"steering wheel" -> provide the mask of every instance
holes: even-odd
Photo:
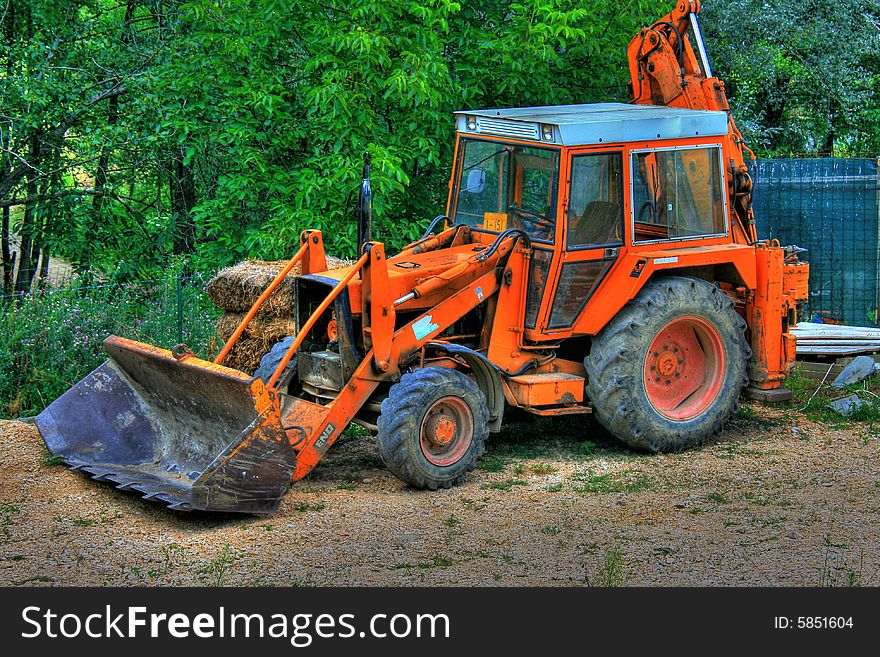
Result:
[[[538,227],[550,230],[555,229],[555,223],[548,220],[544,216],[529,210],[511,204],[508,209],[514,213],[521,220],[532,224]]]
[[[656,210],[655,205],[653,201],[648,200],[643,203],[639,210],[637,217],[637,221],[641,223],[656,223]],[[644,215],[646,211],[650,211],[650,217],[651,221],[649,222],[644,221]]]

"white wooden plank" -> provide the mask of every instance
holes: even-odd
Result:
[[[804,335],[828,337],[829,339],[833,339],[841,337],[858,338],[880,339],[880,329],[868,327],[857,327],[841,325],[819,324],[815,324],[807,322],[800,322],[790,330],[794,335]]]
[[[817,346],[846,346],[857,347],[859,346],[867,348],[872,347],[876,348],[880,347],[880,340],[851,340],[841,339],[837,340],[817,339],[803,339],[798,336],[797,341],[798,346],[802,345]]]
[[[834,342],[842,340],[850,340],[876,342],[880,340],[880,335],[876,336],[847,335],[843,334],[837,335],[825,335],[805,333],[793,331],[790,333],[800,340],[806,340],[815,341],[819,340],[823,341]]]
[[[852,346],[803,345],[797,344],[796,354],[831,355],[847,355],[863,353],[867,352],[880,351],[880,347],[867,348]]]

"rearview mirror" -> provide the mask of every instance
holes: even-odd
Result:
[[[486,181],[486,172],[482,169],[476,168],[471,170],[468,174],[464,191],[471,193],[480,193],[484,190]]]

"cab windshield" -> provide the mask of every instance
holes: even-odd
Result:
[[[553,241],[556,222],[559,150],[529,147],[483,140],[461,139],[461,166],[458,177],[454,224],[465,224],[477,229],[498,232],[511,228],[522,228],[536,241]]]

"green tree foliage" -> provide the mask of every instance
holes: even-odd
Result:
[[[363,152],[372,152],[376,237],[395,248],[417,236],[434,216],[443,212],[454,141],[453,111],[464,108],[627,100],[626,45],[639,28],[670,11],[672,0],[304,0],[299,2],[215,0],[0,0],[0,203],[6,223],[22,237],[21,259],[33,270],[40,252],[68,258],[81,269],[123,279],[141,277],[180,259],[190,268],[209,269],[246,257],[278,258],[290,255],[302,228],[321,228],[332,252],[352,256],[355,245],[354,208]],[[835,148],[870,148],[877,143],[875,9],[852,0],[766,3],[753,0],[705,1],[703,22],[716,71],[728,82],[736,114],[749,139],[766,150],[815,150],[832,141]]]
[[[475,1],[337,0],[296,2],[228,0],[2,0],[4,25],[2,111],[4,167],[0,172],[0,198],[12,211],[13,228],[44,250],[120,278],[141,275],[182,254],[196,267],[215,267],[246,256],[270,258],[288,256],[302,228],[319,227],[334,252],[351,256],[355,239],[353,212],[363,151],[373,153],[376,236],[396,247],[417,236],[435,215],[443,212],[454,138],[451,111],[468,107],[564,103],[627,98],[624,47],[638,26],[668,10],[666,0],[580,2],[572,0]]]
[[[747,140],[753,147],[766,154],[823,153],[841,155],[880,151],[880,6],[876,1],[848,0],[810,0],[770,2],[763,0],[705,0],[701,17],[715,74],[725,80],[734,115]]]

